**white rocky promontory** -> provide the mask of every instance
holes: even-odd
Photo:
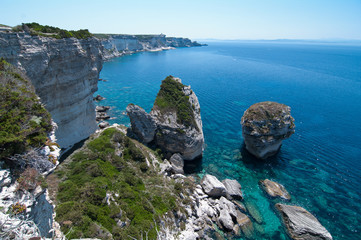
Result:
[[[303,208],[298,206],[294,206],[281,204],[276,204],[276,207],[279,211],[281,215],[283,222],[287,229],[288,234],[292,239],[299,240],[332,240],[332,236],[320,223],[313,215]]]
[[[103,52],[105,59],[109,59],[114,57],[118,57],[126,54],[130,54],[135,52],[146,51],[159,51],[164,50],[173,49],[177,47],[186,47],[203,46],[198,43],[187,38],[183,38],[167,37],[163,34],[155,35],[135,35],[113,34],[108,34],[98,36],[101,40],[104,47],[104,52]]]
[[[47,37],[33,36],[25,32],[0,32],[0,56],[16,67],[24,71],[33,83],[37,93],[45,107],[51,114],[58,127],[56,134],[58,140],[58,144],[63,148],[68,147],[86,138],[97,129],[95,118],[95,107],[93,101],[93,94],[97,89],[97,84],[100,70],[102,69],[102,46],[100,41],[94,38],[82,39],[70,38],[58,39]]]
[[[197,97],[190,87],[182,84],[180,79],[169,76],[162,82],[161,88],[155,101],[152,111],[148,114],[141,108],[132,104],[128,105],[127,112],[131,122],[131,127],[133,131],[141,141],[146,142],[154,141],[169,157],[175,153],[179,153],[184,160],[192,160],[201,156],[203,152],[204,138],[202,127],[202,122],[200,112],[200,105]],[[156,127],[154,129],[154,122]]]
[[[242,127],[242,133],[246,148],[249,152],[258,158],[265,159],[274,155],[278,152],[282,144],[282,140],[290,137],[294,132],[295,127],[293,118],[290,114],[290,107],[274,102],[266,101],[268,102],[263,102],[257,103],[251,106],[245,111],[241,121]]]

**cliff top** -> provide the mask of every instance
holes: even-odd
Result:
[[[95,33],[97,34],[92,34],[96,37],[100,39],[108,39],[111,37],[120,37],[129,38],[131,37],[140,40],[149,40],[155,37],[166,37],[166,35],[162,34],[134,34],[136,35],[128,34],[109,34]]]
[[[40,102],[31,83],[23,73],[1,58],[0,59],[0,142],[0,158],[9,156],[17,153],[21,153],[26,150],[28,146],[38,147],[46,142],[47,133],[52,130],[51,121],[51,117],[47,110],[43,106]]]
[[[170,111],[175,111],[177,114],[177,122],[186,126],[197,126],[194,118],[193,109],[189,101],[189,96],[186,96],[182,89],[186,86],[181,83],[180,79],[174,77],[170,75],[163,80],[156,98],[154,104],[153,109],[158,110],[162,113],[166,113]]]
[[[11,29],[16,32],[23,31],[31,32],[29,33],[32,35],[36,35],[40,36],[56,38],[56,39],[69,38],[73,37],[79,39],[84,39],[94,36],[87,30],[89,29],[81,29],[76,31],[70,30],[70,31],[51,26],[45,25],[41,25],[37,23],[33,22],[34,23],[24,23],[21,25],[16,26]]]

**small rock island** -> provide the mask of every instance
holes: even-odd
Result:
[[[245,143],[246,148],[250,153],[258,158],[263,159],[273,156],[278,152],[282,144],[282,140],[290,137],[294,132],[295,125],[294,120],[290,113],[290,107],[276,102],[267,101],[254,104],[245,111],[241,121],[242,129],[242,133]]]
[[[295,240],[308,240],[312,239],[317,240],[331,240],[333,239],[331,235],[319,221],[309,212],[303,208],[298,206],[294,206],[282,204],[276,204],[276,209],[279,211],[284,224],[287,230],[288,235]]]
[[[197,97],[190,87],[182,84],[181,79],[170,76],[163,80],[151,111],[148,115],[145,110],[138,106],[133,104],[129,104],[126,110],[131,122],[131,128],[140,141],[147,143],[154,141],[155,144],[161,148],[165,154],[170,156],[175,153],[179,153],[184,160],[192,160],[201,156],[203,152],[204,137],[202,127],[202,122],[200,112],[200,105]]]

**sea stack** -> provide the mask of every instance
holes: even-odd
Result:
[[[246,148],[250,153],[258,158],[263,159],[273,156],[278,152],[282,144],[282,140],[290,137],[294,132],[295,125],[294,120],[290,113],[290,107],[280,103],[267,101],[254,104],[245,111],[241,121],[242,129],[242,133],[245,143]]]
[[[182,84],[181,79],[169,76],[163,80],[159,91],[150,114],[146,113],[143,109],[135,105],[130,104],[127,108],[127,113],[130,119],[133,132],[142,141],[148,143],[152,141],[166,153],[166,156],[169,157],[178,152],[184,160],[192,160],[201,156],[203,152],[204,137],[202,127],[202,122],[200,112],[200,106],[197,97],[190,87]]]

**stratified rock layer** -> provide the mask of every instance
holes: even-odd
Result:
[[[56,134],[59,145],[64,148],[72,145],[87,137],[97,129],[95,118],[95,107],[93,103],[92,95],[97,89],[97,83],[100,71],[102,67],[102,46],[99,40],[94,38],[82,39],[69,38],[63,39],[59,39],[37,36],[33,36],[24,32],[0,32],[0,57],[2,57],[15,66],[24,71],[31,80],[36,90],[37,94],[46,108],[51,114],[58,127]]]
[[[283,222],[287,229],[289,235],[292,239],[299,240],[331,240],[332,238],[331,234],[327,231],[313,215],[303,208],[298,206],[293,206],[281,204],[276,204],[276,208],[280,211]]]
[[[295,127],[293,118],[290,114],[290,107],[286,106],[287,105],[267,101],[269,102],[264,102],[256,103],[246,110],[241,120],[243,137],[245,142],[246,148],[249,152],[258,158],[265,159],[276,154],[279,150],[282,144],[282,140],[290,137],[294,132]]]
[[[105,59],[109,59],[114,57],[118,57],[127,54],[143,51],[158,51],[180,47],[186,47],[203,46],[198,43],[187,38],[183,38],[167,37],[163,34],[157,35],[135,35],[113,34],[103,36],[98,36],[101,40],[104,47],[104,52],[103,52]]]

